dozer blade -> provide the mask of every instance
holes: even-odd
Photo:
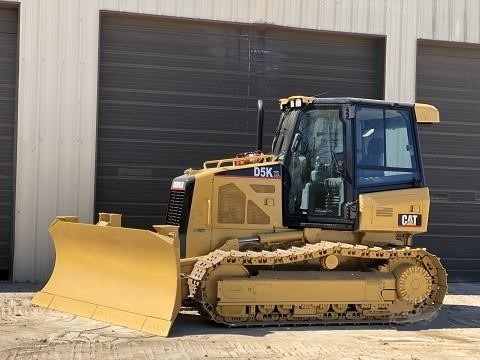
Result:
[[[56,219],[51,225],[49,231],[54,242],[56,253],[56,261],[52,275],[45,287],[33,297],[33,304],[127,327],[156,335],[167,336],[180,308],[180,267],[176,241],[171,237],[144,230],[107,226],[102,226],[69,222]]]

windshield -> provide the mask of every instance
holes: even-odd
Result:
[[[288,110],[282,114],[279,124],[276,131],[272,146],[272,150],[273,154],[277,155],[279,161],[283,161],[286,154],[292,138],[295,128],[295,121],[299,111],[297,110]]]
[[[340,109],[336,108],[324,108],[312,109],[304,113],[299,122],[297,132],[301,135],[298,145],[293,144],[294,148],[296,154],[301,154],[305,156],[309,166],[313,169],[314,168],[327,165],[329,168],[333,168],[335,158],[334,154],[338,154],[343,153],[343,124],[340,118]]]

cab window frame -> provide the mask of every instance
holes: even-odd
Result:
[[[360,190],[370,188],[398,188],[411,187],[411,183],[418,184],[423,184],[422,165],[419,156],[420,152],[414,114],[411,107],[399,105],[387,108],[373,104],[356,104],[355,110],[354,129],[354,149],[355,187]],[[403,117],[406,133],[403,140],[406,140],[406,152],[411,153],[409,158],[411,162],[409,167],[395,166],[389,166],[388,156],[392,154],[388,152],[387,135],[388,121],[394,118],[385,116],[388,111],[397,111],[399,115]],[[381,137],[382,142],[383,152],[381,162],[376,164],[372,163],[362,162],[367,152],[365,148],[373,138],[368,143],[362,139],[375,134],[366,134],[366,129],[360,126],[362,121],[366,122],[372,120],[377,120],[381,127]],[[359,112],[365,109],[382,112],[382,119],[365,117],[364,119],[359,118]],[[397,174],[385,175],[388,172]],[[364,174],[370,174],[368,177]],[[377,127],[374,131],[378,131]],[[383,175],[379,174],[383,171]]]

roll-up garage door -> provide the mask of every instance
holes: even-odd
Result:
[[[455,281],[480,279],[480,117],[480,47],[463,47],[445,43],[420,42],[418,46],[416,101],[431,103],[439,108],[441,124],[420,130],[424,165],[428,183],[431,189],[432,204],[428,234],[420,236],[418,242],[441,257],[449,273],[449,279]]]
[[[13,178],[14,166],[15,115],[16,93],[17,63],[17,22],[18,14],[16,9],[6,8],[0,8],[0,280],[4,280],[9,278],[11,274],[13,218],[13,190],[14,182]]]
[[[171,179],[190,167],[201,167],[204,160],[231,157],[240,152],[254,150],[256,135],[256,105],[258,97],[266,100],[266,122],[265,150],[269,151],[273,130],[278,120],[278,98],[296,94],[315,94],[326,93],[330,96],[349,96],[383,98],[384,39],[336,35],[319,32],[291,30],[277,27],[207,22],[156,17],[125,16],[105,12],[101,17],[96,196],[96,211],[120,212],[124,214],[123,222],[126,226],[145,227],[164,222],[166,207]]]

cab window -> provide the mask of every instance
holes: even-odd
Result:
[[[418,181],[419,174],[412,131],[412,119],[410,109],[387,109],[364,106],[358,106],[356,114],[356,144],[357,186],[363,186],[378,185]]]

